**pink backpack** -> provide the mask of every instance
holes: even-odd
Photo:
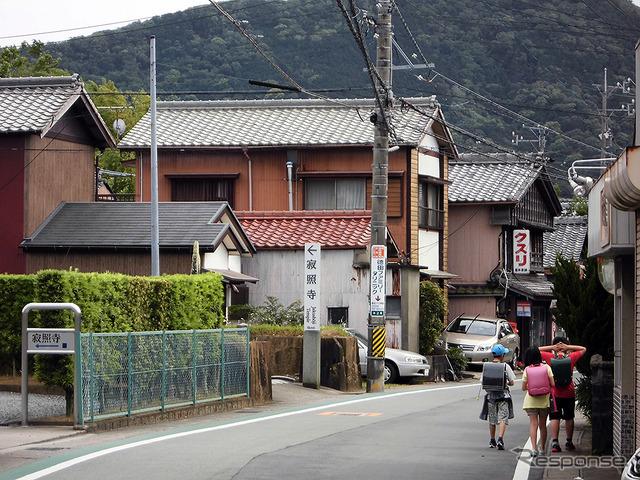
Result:
[[[531,365],[526,368],[527,382],[527,389],[529,394],[534,396],[550,394],[551,388],[549,380],[547,367],[545,363],[539,365]]]

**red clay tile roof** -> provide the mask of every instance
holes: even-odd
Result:
[[[305,243],[320,243],[323,248],[333,249],[350,248],[366,248],[370,241],[371,211],[317,211],[241,212],[234,212],[240,221],[243,228],[257,249],[297,249],[304,248]]]

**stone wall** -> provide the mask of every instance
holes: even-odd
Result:
[[[353,391],[361,389],[361,382],[359,370],[357,340],[352,337],[327,337],[321,339],[321,385],[343,391]],[[302,376],[303,337],[265,336],[257,336],[256,341],[267,342],[269,346],[269,357],[271,376],[289,376],[299,380]]]

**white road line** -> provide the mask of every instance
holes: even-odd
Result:
[[[164,435],[150,439],[143,440],[110,448],[78,457],[21,477],[15,480],[36,480],[48,475],[55,473],[87,461],[118,452],[163,441],[184,437],[196,434],[205,433],[260,422],[332,408],[345,405],[366,402],[383,398],[389,398],[427,392],[476,387],[475,383],[474,384],[462,385],[415,390],[379,395],[369,396],[369,397],[313,407],[300,410],[285,412],[264,417],[249,419],[228,424],[209,427],[171,434]]]

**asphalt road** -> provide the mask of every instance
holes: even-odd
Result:
[[[516,416],[507,428],[505,452],[488,448],[488,424],[478,419],[481,402],[476,400],[479,385],[475,383],[428,385],[399,391],[391,390],[379,395],[353,395],[332,397],[329,402],[279,410],[257,410],[207,423],[193,421],[178,428],[164,427],[138,431],[136,436],[112,434],[93,436],[66,448],[64,452],[1,474],[0,478],[57,479],[176,479],[314,479],[489,479],[493,480],[527,478],[516,472],[524,462],[518,462],[518,454],[528,438],[528,420],[521,408],[523,397],[519,382],[512,388]],[[529,478],[536,478],[540,472],[534,472]]]

